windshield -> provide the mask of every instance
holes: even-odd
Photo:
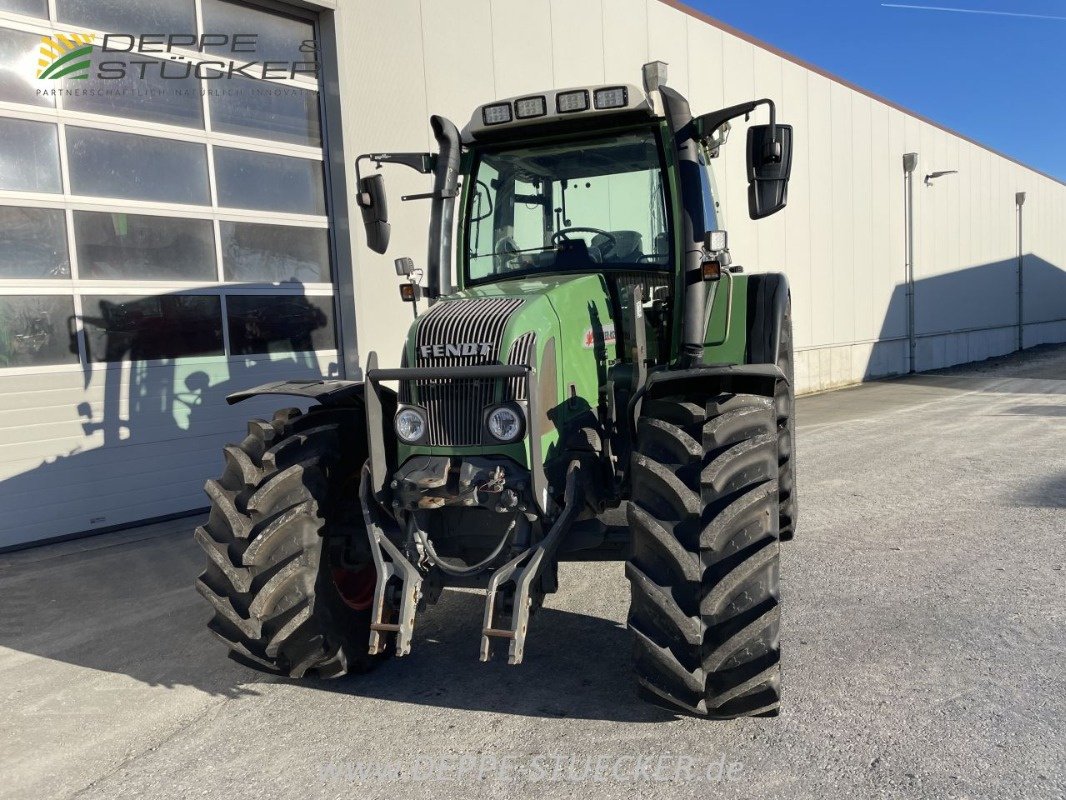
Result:
[[[467,278],[473,281],[517,273],[566,270],[582,271],[619,267],[644,269],[669,266],[671,247],[658,142],[654,131],[640,131],[587,141],[486,152],[480,158],[470,179],[471,192],[465,237]]]

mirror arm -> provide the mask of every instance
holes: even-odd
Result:
[[[422,174],[431,174],[435,168],[437,155],[430,153],[369,153],[358,156],[355,162],[356,186],[360,185],[362,178],[361,162],[372,161],[379,170],[383,164],[389,163],[406,166]],[[365,193],[359,192],[356,197],[357,203],[360,207],[367,207],[369,200]]]
[[[718,129],[733,119],[742,116],[746,119],[761,105],[767,105],[769,109],[771,141],[772,144],[776,139],[776,107],[773,101],[767,97],[759,100],[750,101],[723,109],[707,113],[695,118],[694,122],[697,134],[697,138],[703,141],[709,140]],[[764,153],[764,157],[770,160],[779,161],[782,155],[771,143],[768,152]]]
[[[361,177],[359,170],[360,162],[365,160],[374,162],[378,169],[385,163],[404,165],[422,174],[429,174],[434,170],[436,163],[436,154],[428,153],[367,153],[359,156],[356,160],[356,168],[357,178]]]
[[[438,198],[443,199],[453,199],[460,196],[458,191],[453,191],[451,192],[436,193],[434,192],[423,193],[408,195],[401,195],[401,201],[407,201],[429,199],[434,199]]]

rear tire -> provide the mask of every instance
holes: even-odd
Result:
[[[305,414],[294,408],[277,412],[271,422],[253,420],[242,443],[224,448],[226,467],[220,480],[208,480],[205,489],[212,502],[208,521],[194,535],[208,557],[207,567],[197,582],[197,590],[215,610],[208,627],[230,650],[230,658],[257,670],[298,678],[311,673],[323,678],[368,670],[379,660],[368,653],[370,610],[366,602],[366,583],[376,580],[364,527],[350,505],[366,453],[362,439],[360,410],[314,408]]]
[[[632,597],[628,623],[633,636],[634,666],[643,695],[659,705],[715,719],[777,715],[780,696],[778,486],[778,426],[773,399],[750,395],[722,394],[703,404],[676,397],[646,401],[638,427],[637,448],[632,461],[632,498],[627,513],[633,536],[633,553],[626,565]]]

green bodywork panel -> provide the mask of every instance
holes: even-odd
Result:
[[[705,339],[704,364],[740,364],[745,363],[747,339],[747,299],[748,275],[726,273],[720,280],[712,284],[709,299],[710,311],[707,332]]]
[[[529,421],[529,431],[522,443],[443,448],[400,444],[398,452],[400,464],[414,454],[483,455],[502,455],[529,467],[528,433],[540,436],[541,452],[548,461],[557,447],[560,431],[591,407],[594,413],[606,380],[607,360],[614,356],[613,337],[614,324],[606,282],[601,274],[585,274],[527,277],[468,288],[438,301],[446,303],[465,298],[520,298],[525,302],[510,318],[504,331],[499,353],[507,354],[516,338],[530,331],[536,332],[534,367],[531,392],[535,392],[539,419]],[[416,327],[412,326],[406,346],[408,363],[416,363],[414,350]]]

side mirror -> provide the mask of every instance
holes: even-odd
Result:
[[[749,185],[749,214],[752,220],[757,220],[772,215],[786,206],[788,183],[791,171],[793,130],[789,125],[777,124],[776,126],[764,125],[751,126],[748,131],[747,146],[747,166]],[[771,137],[771,127],[777,132]]]
[[[387,202],[383,177],[379,174],[360,178],[357,202],[360,207],[367,238],[367,246],[376,253],[383,254],[388,248],[391,230],[388,220]]]

